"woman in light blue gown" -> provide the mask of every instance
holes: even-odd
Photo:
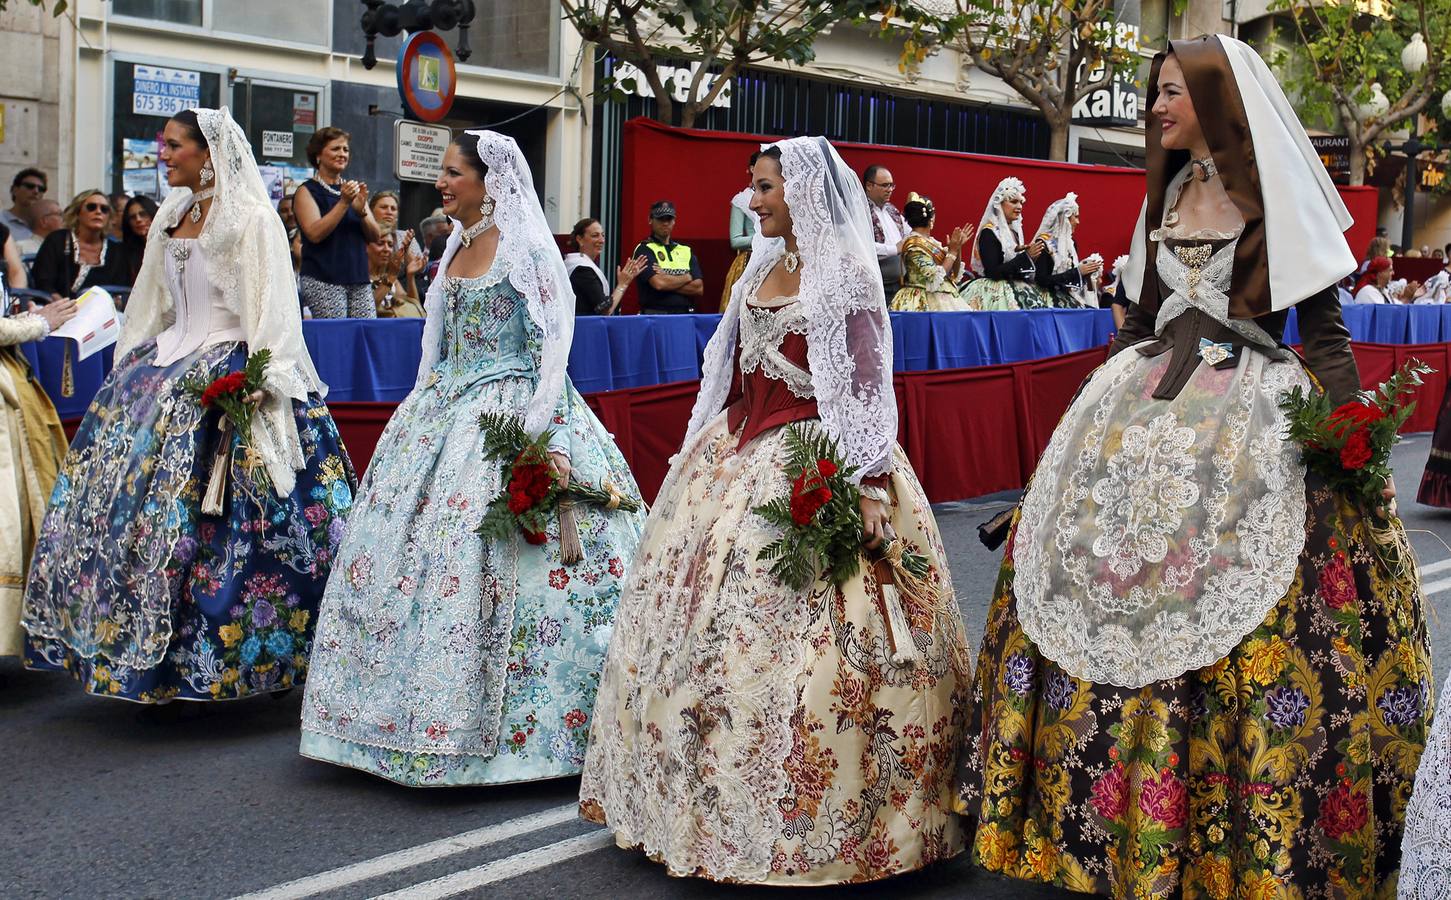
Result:
[[[638,544],[644,513],[584,504],[575,508],[584,559],[572,565],[562,564],[557,523],[550,526],[544,545],[482,539],[473,531],[500,490],[500,462],[486,456],[478,419],[482,413],[516,413],[532,435],[549,431],[550,456],[556,472],[593,485],[607,484],[638,503],[640,495],[623,456],[564,374],[572,335],[574,301],[563,264],[534,193],[528,167],[512,138],[486,131],[470,131],[448,149],[438,187],[455,226],[437,279],[429,290],[420,379],[386,427],[364,481],[322,607],[303,713],[302,755],[362,770],[410,786],[469,785],[527,781],[575,774],[582,767],[594,698],[623,577]]]

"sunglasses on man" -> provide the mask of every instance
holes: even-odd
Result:
[[[16,187],[27,189],[43,195],[47,191],[47,185],[32,181],[22,181]]]

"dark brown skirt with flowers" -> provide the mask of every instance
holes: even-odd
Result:
[[[1404,813],[1431,718],[1430,657],[1419,592],[1396,589],[1372,555],[1365,523],[1353,507],[1310,475],[1307,543],[1292,588],[1257,629],[1216,665],[1134,691],[1078,680],[1041,655],[1018,624],[1010,543],[989,615],[969,712],[969,736],[959,769],[959,809],[975,826],[972,855],[983,867],[1018,878],[1122,898],[1394,897]]]
[[[1443,401],[1432,440],[1432,446],[1417,497],[1418,503],[1445,508],[1451,508],[1451,391],[1448,391]]]

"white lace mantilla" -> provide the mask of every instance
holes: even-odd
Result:
[[[782,351],[782,343],[788,334],[806,335],[808,327],[805,315],[795,298],[781,298],[770,302],[746,304],[741,321],[740,367],[743,374],[750,374],[760,369],[767,377],[784,383],[794,396],[804,399],[815,397],[810,372],[793,363]]]
[[[1443,900],[1451,895],[1451,718],[1444,713],[1451,700],[1451,678],[1447,678],[1428,743],[1420,761],[1412,796],[1407,806],[1402,858],[1398,888],[1398,900]]]
[[[1232,370],[1201,364],[1174,400],[1152,397],[1169,364],[1170,353],[1150,358],[1126,349],[1095,373],[1057,427],[1025,496],[1013,552],[1018,613],[1025,631],[1045,654],[1077,677],[1134,689],[1216,663],[1254,629],[1289,589],[1305,538],[1305,472],[1296,447],[1283,438],[1287,423],[1278,401],[1286,390],[1311,383],[1297,360],[1271,357],[1254,339]],[[1196,280],[1177,255],[1161,250],[1158,267],[1182,313],[1192,305],[1212,315],[1226,309],[1232,244],[1201,266]],[[1160,315],[1159,331],[1172,320]]]

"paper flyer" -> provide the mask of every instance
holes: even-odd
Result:
[[[91,287],[77,299],[78,311],[76,316],[51,333],[52,337],[68,338],[78,343],[77,361],[84,360],[98,351],[113,345],[118,338],[123,319],[122,315],[117,311],[112,297],[108,292],[98,287]]]

